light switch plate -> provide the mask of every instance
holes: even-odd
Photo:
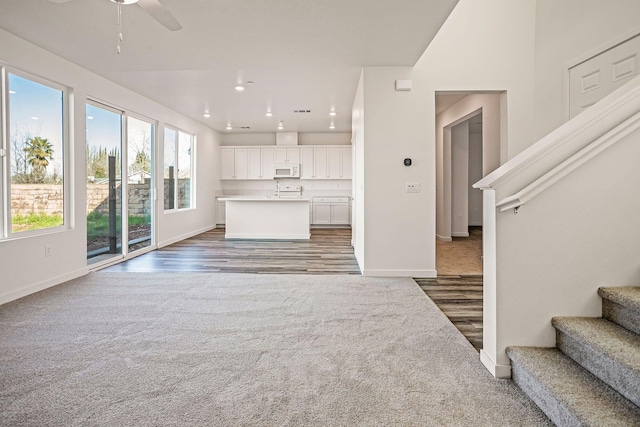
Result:
[[[408,183],[410,182],[406,183],[406,192],[409,193],[419,193],[420,191],[420,183],[414,182]]]

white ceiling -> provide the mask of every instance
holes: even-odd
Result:
[[[162,0],[163,5],[182,23],[183,30],[172,32],[163,27],[137,5],[123,6],[123,39],[121,55],[116,53],[117,35],[116,5],[108,0],[75,0],[59,4],[48,0],[0,0],[0,27],[14,34],[222,132],[229,122],[233,127],[250,126],[249,132],[275,132],[279,120],[284,121],[284,131],[329,132],[330,109],[336,109],[335,132],[351,132],[351,109],[362,66],[413,66],[459,0]],[[236,93],[234,85],[254,81],[243,93]],[[312,110],[307,114],[292,113],[299,109]],[[206,109],[213,115],[208,120],[202,116]],[[264,116],[268,108],[274,113],[270,118]]]

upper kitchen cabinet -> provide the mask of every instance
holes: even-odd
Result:
[[[248,151],[248,168],[247,179],[273,179],[274,150],[271,148],[250,148]]]
[[[309,147],[301,148],[300,152],[301,160],[301,179],[351,179],[351,171],[352,167],[351,163],[352,155],[351,146],[346,147]]]
[[[247,179],[248,173],[247,163],[248,149],[220,148],[220,179]]]
[[[244,180],[273,179],[274,148],[252,148],[220,147],[220,175],[221,179],[242,179]]]
[[[274,163],[300,163],[300,148],[296,147],[289,147],[285,148],[274,148]]]
[[[281,163],[300,163],[300,178],[309,180],[316,179],[352,179],[352,150],[351,146],[335,146],[259,147],[255,146],[247,147],[228,147],[220,147],[220,173],[221,179],[237,179],[252,180],[273,179],[274,164]]]

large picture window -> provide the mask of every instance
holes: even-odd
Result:
[[[6,128],[0,153],[4,155],[2,178],[8,184],[2,187],[7,192],[2,194],[3,211],[7,214],[2,219],[2,237],[23,234],[39,230],[57,228],[65,225],[65,208],[66,204],[64,183],[65,171],[65,90],[57,85],[24,75],[2,69],[4,85],[2,89],[6,110],[2,112]]]
[[[193,208],[193,166],[195,150],[194,136],[184,132],[170,128],[165,128],[164,139],[164,210],[185,209]]]

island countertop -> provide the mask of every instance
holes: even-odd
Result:
[[[254,196],[228,196],[218,197],[217,200],[222,201],[240,201],[255,202],[259,201],[276,202],[310,202],[312,199],[301,197],[286,197],[266,196],[262,196],[256,195]]]

